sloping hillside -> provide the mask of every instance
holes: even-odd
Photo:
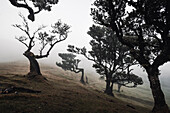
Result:
[[[56,67],[44,66],[46,65],[41,66],[43,76],[47,78],[47,80],[40,76],[30,80],[23,76],[28,72],[28,65],[25,63],[20,63],[12,62],[10,63],[0,63],[0,88],[2,93],[2,89],[7,91],[9,91],[5,94],[0,94],[0,113],[145,113],[149,112],[149,109],[142,107],[136,106],[122,101],[116,98],[111,97],[104,94],[100,91],[88,85],[82,85],[79,81],[80,76],[72,76],[73,73],[66,72]],[[14,89],[11,91],[8,89]]]

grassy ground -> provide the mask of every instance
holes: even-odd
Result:
[[[134,105],[127,102],[122,101],[114,97],[107,96],[100,91],[96,89],[89,85],[83,85],[79,82],[78,77],[72,76],[72,73],[65,72],[57,68],[54,71],[54,68],[46,66],[41,66],[42,70],[43,76],[47,78],[47,80],[40,76],[30,80],[23,76],[28,72],[28,66],[23,63],[0,63],[0,89],[7,88],[13,86],[37,91],[41,91],[41,93],[30,93],[22,91],[18,91],[17,93],[4,94],[0,94],[0,113],[148,113],[150,110],[147,108]]]

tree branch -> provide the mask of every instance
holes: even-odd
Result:
[[[25,41],[20,39],[20,38],[15,37],[16,39],[22,43],[28,48],[28,45],[24,42]]]
[[[30,14],[29,13],[28,18],[32,21],[34,21],[35,20],[34,13],[33,9],[26,4],[22,4],[17,2],[17,0],[9,0],[12,5],[19,8],[24,8],[28,10]]]
[[[66,35],[63,39],[60,38],[61,36],[60,34],[59,38],[59,40],[56,40],[52,45],[51,43],[50,47],[46,53],[47,54],[41,55],[35,55],[35,58],[40,59],[41,58],[48,57],[53,47],[58,43],[65,40],[67,37]]]

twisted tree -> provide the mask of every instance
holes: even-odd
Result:
[[[20,16],[23,20],[23,25],[16,24],[12,26],[19,29],[27,35],[23,36],[16,37],[17,40],[26,46],[27,50],[22,54],[26,57],[27,57],[30,63],[30,72],[28,73],[28,77],[33,77],[37,75],[41,75],[41,71],[40,70],[39,65],[36,59],[40,59],[46,57],[48,57],[53,47],[58,43],[65,40],[66,39],[69,32],[69,28],[71,28],[66,24],[62,24],[60,20],[53,25],[51,25],[52,30],[48,32],[44,31],[41,31],[47,26],[40,26],[36,31],[35,30],[31,36],[30,32],[30,28],[28,23],[25,17],[20,14]],[[33,48],[36,48],[39,47],[39,54],[35,55],[32,51]],[[40,46],[35,46],[35,45],[39,45]],[[39,44],[37,43],[38,41],[39,43]]]
[[[12,5],[18,8],[24,8],[28,10],[29,12],[28,19],[31,19],[29,20],[34,21],[35,19],[35,14],[37,14],[43,10],[51,11],[52,4],[53,5],[54,5],[58,3],[58,0],[9,0]]]
[[[80,81],[81,83],[85,84],[84,75],[84,69],[83,68],[79,68],[78,65],[81,60],[77,59],[75,59],[76,55],[69,53],[61,53],[57,54],[62,58],[62,63],[55,62],[57,63],[55,64],[65,70],[69,70],[73,72],[77,73],[81,72],[82,74]]]
[[[170,60],[170,34],[169,36],[170,28],[170,0],[96,0],[94,3],[94,8],[91,9],[91,14],[95,22],[101,25],[111,28],[116,34],[119,40],[122,44],[127,46],[131,54],[147,72],[149,81],[150,81],[150,86],[154,100],[154,106],[152,112],[168,113],[169,111],[168,107],[166,103],[163,91],[162,91],[159,79],[159,67]]]
[[[81,54],[87,58],[87,59],[92,61],[94,62],[93,66],[96,70],[96,72],[105,77],[106,77],[106,86],[105,93],[109,95],[114,96],[112,91],[113,89],[113,83],[115,83],[114,78],[115,73],[118,72],[119,72],[127,68],[127,63],[125,59],[130,57],[129,55],[129,51],[127,51],[127,47],[124,46],[120,43],[119,43],[117,38],[116,37],[114,32],[112,32],[112,30],[105,27],[102,27],[93,25],[88,32],[88,33],[92,38],[92,40],[90,42],[92,49],[91,51],[87,51],[85,47],[83,48],[78,48],[71,45],[68,46],[68,51],[79,54]],[[133,65],[133,60],[132,63]]]

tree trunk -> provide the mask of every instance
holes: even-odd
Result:
[[[162,91],[158,75],[159,75],[159,72],[158,68],[151,68],[147,71],[148,75],[148,78],[150,82],[150,87],[152,91],[152,93],[154,100],[154,106],[152,110],[152,112],[157,113],[169,113],[169,109],[166,103],[163,91]]]
[[[121,86],[123,85],[118,84],[118,92],[120,92]]]
[[[106,78],[106,88],[104,92],[105,93],[108,95],[113,96],[114,96],[112,87],[114,86],[111,84],[110,85],[111,81],[111,80]]]
[[[84,69],[81,69],[82,75],[80,81],[81,83],[85,84],[84,77]]]
[[[88,77],[86,75],[86,84],[90,83],[88,81]]]
[[[41,75],[40,68],[38,63],[36,59],[35,58],[34,54],[32,52],[28,51],[24,53],[24,57],[25,55],[28,59],[30,63],[30,72],[28,73],[28,77],[35,77],[37,75]]]

